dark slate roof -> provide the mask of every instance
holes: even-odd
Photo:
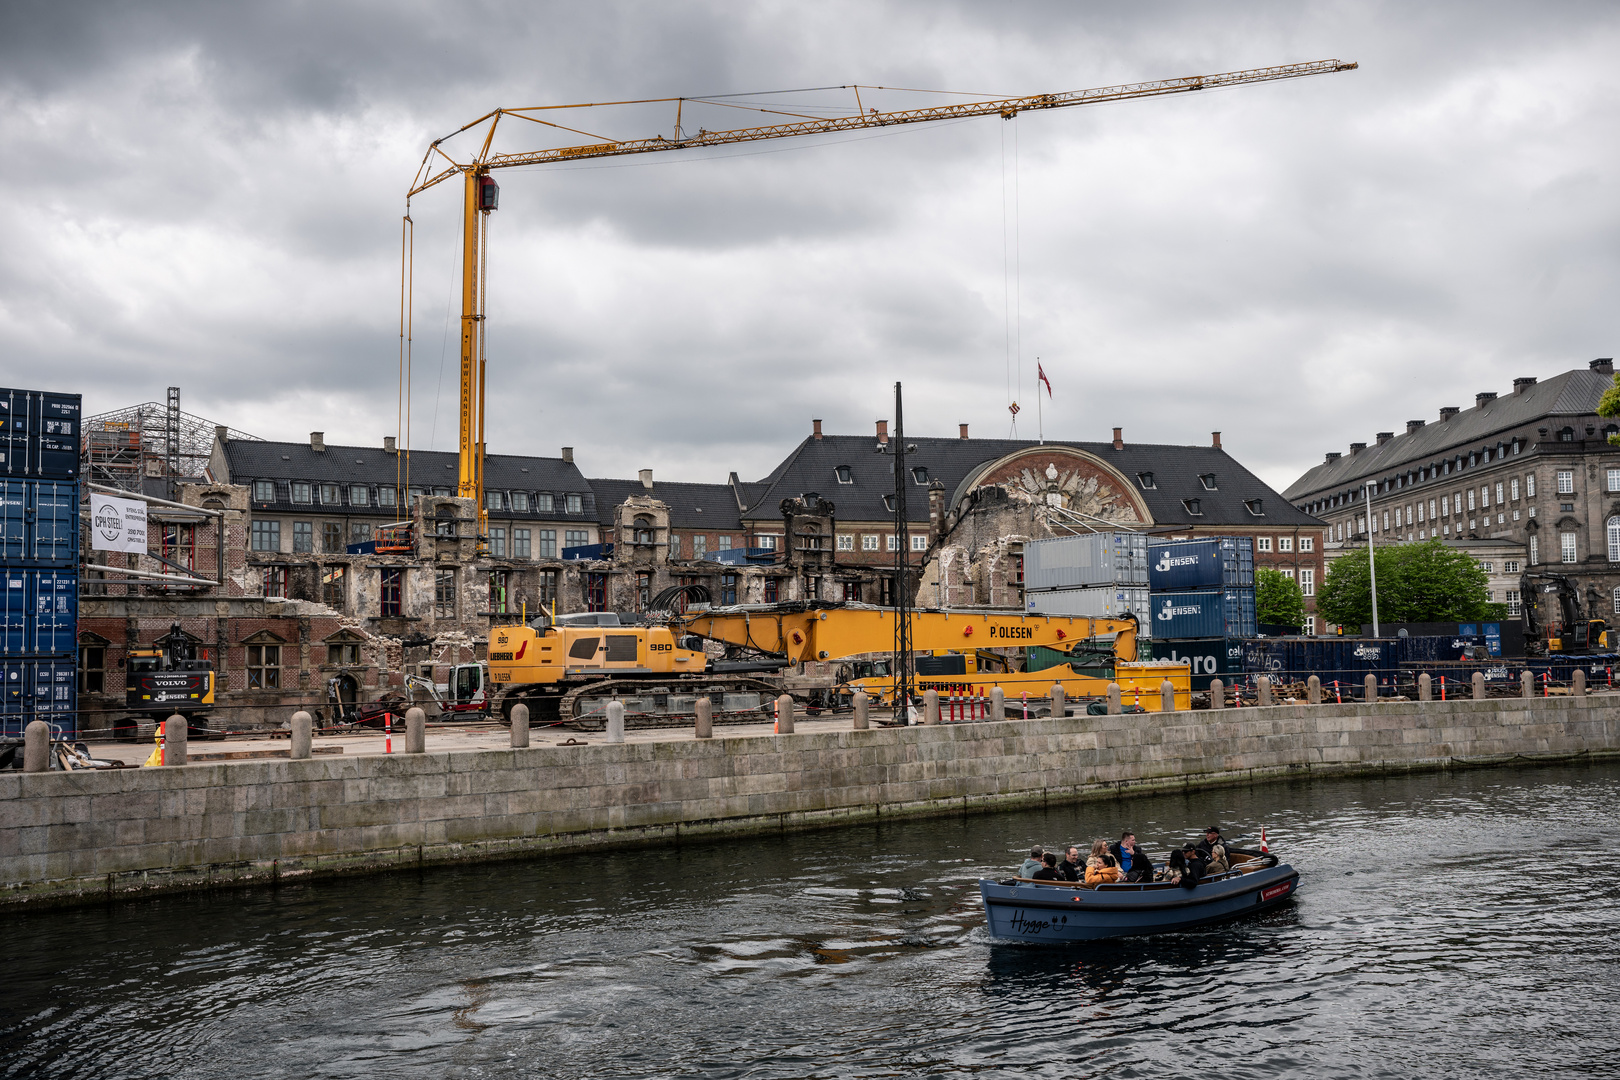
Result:
[[[399,457],[376,447],[359,447],[328,444],[324,453],[313,450],[307,442],[276,442],[228,440],[224,445],[230,483],[245,484],[255,479],[278,480],[278,503],[285,502],[285,482],[294,480],[346,485],[361,484],[392,489],[398,481]],[[575,464],[558,459],[505,455],[485,456],[485,490],[520,491],[558,495],[580,494],[582,506],[580,514],[566,514],[560,500],[555,512],[516,515],[561,520],[595,520],[596,513],[591,488]],[[412,451],[409,456],[409,487],[456,489],[458,473],[458,455],[446,452]],[[315,507],[322,512],[347,509],[348,493],[343,492],[343,507]],[[392,513],[374,505],[354,509],[367,513]]]
[[[704,530],[724,532],[742,530],[736,498],[729,485],[655,481],[650,491],[637,479],[591,478],[588,482],[595,493],[600,522],[605,527],[613,526],[613,511],[631,495],[648,495],[669,505],[671,527],[678,529]]]
[[[1359,488],[1366,479],[1379,479],[1396,470],[1432,464],[1468,451],[1493,447],[1512,432],[1546,418],[1592,416],[1604,391],[1613,384],[1612,376],[1590,369],[1576,369],[1462,411],[1445,422],[1429,422],[1414,431],[1397,434],[1393,439],[1315,466],[1290,485],[1283,496],[1296,501],[1318,493]]]
[[[1046,441],[1052,448],[1069,447],[1091,453],[1120,471],[1147,504],[1157,526],[1315,526],[1323,523],[1299,510],[1219,448],[1131,443],[1116,451],[1110,443]],[[892,517],[882,498],[893,491],[892,456],[875,453],[876,437],[828,435],[819,440],[809,437],[760,484],[764,490],[743,514],[744,520],[777,519],[781,500],[814,492],[832,502],[841,521],[883,521]],[[928,481],[941,480],[952,503],[966,493],[964,486],[988,464],[1013,453],[1043,445],[1033,440],[1010,440],[907,437],[917,451],[907,455],[907,468],[926,467]],[[921,523],[928,521],[927,482],[908,486],[908,520]],[[851,467],[853,483],[839,484],[834,469],[842,464]],[[1142,472],[1154,473],[1155,488],[1143,491],[1136,477]],[[1216,477],[1216,490],[1205,490],[1198,476],[1212,472]],[[1198,498],[1201,515],[1192,517],[1182,500]],[[1251,515],[1244,503],[1260,499],[1263,516]]]

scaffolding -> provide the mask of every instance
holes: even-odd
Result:
[[[87,417],[83,421],[82,477],[91,483],[173,499],[177,482],[203,479],[216,436],[234,440],[262,441],[257,437],[181,411],[179,387],[168,387],[166,404],[154,401]]]

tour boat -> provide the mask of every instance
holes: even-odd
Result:
[[[1005,884],[982,878],[979,884],[991,937],[1003,940],[1058,943],[1181,931],[1270,909],[1288,901],[1298,888],[1299,873],[1289,865],[1266,858],[1250,860],[1223,874],[1206,877],[1190,890],[1175,882],[1098,885],[1013,879]]]

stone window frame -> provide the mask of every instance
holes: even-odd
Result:
[[[250,537],[250,550],[257,552],[280,552],[280,521],[272,519],[256,519],[251,522]]]
[[[434,618],[455,619],[457,610],[457,573],[455,568],[436,568],[434,578]]]

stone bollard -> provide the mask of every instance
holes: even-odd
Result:
[[[625,707],[622,701],[616,699],[609,702],[605,708],[607,743],[623,743],[625,739],[625,732],[624,719]]]
[[[1475,672],[1472,677],[1473,695],[1473,700],[1486,700],[1486,687],[1485,678],[1482,672]]]
[[[777,699],[778,715],[778,734],[794,734],[794,700],[789,694],[783,694]]]
[[[24,771],[31,773],[48,771],[51,742],[51,728],[47,722],[36,720],[29,723],[25,730],[24,763]]]
[[[1418,697],[1420,702],[1428,702],[1433,700],[1432,685],[1432,680],[1428,673],[1423,673],[1419,675],[1418,684]]]
[[[187,747],[188,725],[186,718],[176,713],[165,722],[165,736],[164,765],[180,766],[187,764]]]
[[[528,705],[519,702],[511,710],[510,744],[511,748],[528,748],[530,741],[530,719]]]
[[[1273,704],[1271,688],[1271,681],[1269,677],[1262,675],[1257,678],[1257,706],[1269,706]]]
[[[1307,699],[1309,704],[1317,705],[1321,703],[1321,682],[1318,676],[1312,675],[1307,679]]]
[[[307,759],[311,757],[313,719],[309,712],[301,710],[294,713],[291,719],[290,734],[290,751],[288,756],[292,759]]]
[[[1571,695],[1577,697],[1586,697],[1586,674],[1584,670],[1578,668],[1573,671],[1572,680]]]
[[[991,688],[989,709],[987,718],[993,721],[1002,721],[1006,719],[1005,706],[1005,691],[999,686]]]
[[[425,753],[425,711],[420,708],[412,708],[406,712],[406,747],[405,752],[409,754],[418,754]]]
[[[1225,698],[1226,688],[1222,680],[1215,678],[1210,682],[1210,704],[1212,709],[1225,709]]]
[[[930,688],[924,694],[923,725],[936,725],[940,723],[939,696],[937,690]]]
[[[1062,685],[1054,683],[1050,690],[1049,695],[1051,702],[1051,717],[1062,717],[1067,715],[1066,706],[1066,694]]]
[[[1162,681],[1160,689],[1161,703],[1161,712],[1176,712],[1175,691],[1172,682],[1167,679]]]
[[[869,714],[870,698],[865,692],[856,692],[852,697],[853,711],[853,718],[852,725],[854,730],[867,730],[869,726]]]
[[[708,696],[698,697],[695,703],[695,718],[694,737],[700,739],[708,739],[713,737],[712,701]]]
[[[1364,701],[1371,703],[1377,701],[1378,697],[1378,680],[1376,675],[1368,674],[1364,680]]]
[[[1533,672],[1527,670],[1521,673],[1521,696],[1524,698],[1534,698],[1535,676]]]
[[[1117,682],[1110,682],[1107,687],[1106,708],[1106,715],[1118,715],[1122,713],[1122,691]]]

